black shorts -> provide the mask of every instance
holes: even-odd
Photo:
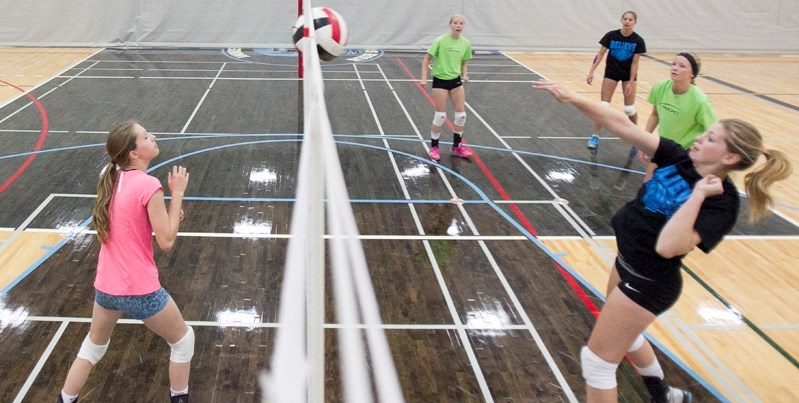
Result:
[[[622,293],[624,294],[640,306],[656,315],[659,315],[669,309],[677,300],[681,292],[683,283],[681,273],[679,269],[669,274],[662,278],[654,279],[646,277],[636,272],[632,266],[617,256],[615,264],[621,280],[618,286]]]
[[[462,86],[463,84],[461,77],[460,76],[456,78],[449,80],[445,80],[433,77],[433,81],[432,88],[437,88],[444,89],[450,91],[454,89]]]
[[[630,81],[629,76],[629,72],[623,73],[625,72],[610,71],[610,69],[606,69],[604,74],[604,78],[610,79],[614,81],[621,81],[623,82]],[[632,81],[637,81],[637,76]]]

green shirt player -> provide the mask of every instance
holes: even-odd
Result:
[[[701,135],[713,124],[718,120],[708,97],[694,82],[701,66],[701,61],[695,54],[684,52],[675,56],[671,65],[671,79],[659,82],[653,87],[648,96],[648,102],[654,106],[646,125],[646,131],[653,132],[657,127],[659,136],[673,140],[685,148],[691,147],[697,137]],[[655,168],[654,164],[650,164],[646,177],[648,180]],[[642,159],[647,159],[644,154]]]
[[[432,143],[429,153],[432,160],[440,160],[439,141],[442,130],[442,126],[446,119],[447,99],[452,101],[454,112],[454,122],[453,141],[451,151],[455,156],[467,158],[472,154],[468,148],[462,145],[463,128],[466,120],[464,83],[469,81],[466,62],[472,58],[471,43],[461,35],[465,24],[465,17],[457,14],[451,17],[449,23],[451,32],[436,38],[427,51],[423,60],[420,83],[423,88],[427,88],[427,75],[431,59],[436,58],[432,69],[433,81],[432,95],[434,102],[435,112],[431,130]]]

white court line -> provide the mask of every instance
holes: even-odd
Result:
[[[24,398],[49,357],[63,334],[68,324],[66,321],[62,321],[62,323],[46,348],[40,357],[36,365],[29,375],[26,381],[17,395],[13,403],[21,403]]]
[[[0,254],[16,239],[44,208],[53,200],[54,196],[51,194],[36,208],[20,226],[15,229],[10,236],[5,239],[0,244]]]
[[[387,324],[369,325],[360,323],[356,324],[324,323],[324,329],[341,329],[345,328],[395,330],[456,330],[460,329],[469,330],[506,331],[528,330],[525,325],[500,324],[495,326],[483,325],[478,326],[458,324],[436,324],[432,323],[426,324],[411,323],[403,324]],[[228,327],[277,328],[282,325],[277,322],[255,322],[233,321],[197,321],[185,320],[189,326],[210,327]],[[36,322],[91,323],[91,317],[74,317],[40,316],[33,315],[22,318],[13,319],[13,323],[20,323],[25,321]],[[145,325],[141,320],[121,318],[116,323],[126,325]]]
[[[19,108],[2,119],[0,119],[0,123],[2,123],[19,113],[26,109],[32,105],[34,105],[35,102],[29,101]],[[37,100],[41,100],[54,91],[60,87],[60,85],[51,89],[45,93],[35,98]],[[25,94],[29,93],[31,91],[27,91]],[[37,131],[41,133],[41,130]]]
[[[92,71],[145,71],[150,70],[152,69],[136,68],[104,68],[96,67],[98,68],[93,68]],[[214,70],[208,70],[211,71],[216,71],[216,69],[212,69]],[[196,70],[199,71],[206,71],[204,70]]]
[[[506,241],[529,240],[526,236],[518,235],[409,235],[387,234],[360,234],[357,239],[368,240],[445,240],[468,241]],[[291,238],[291,234],[239,233],[195,232],[178,232],[178,237],[238,238],[251,239],[249,238]],[[770,236],[744,235],[726,236],[725,239],[738,240],[774,240],[799,241],[799,235]],[[75,227],[75,229],[25,228],[24,232],[39,233],[53,233],[96,234],[96,230]],[[566,235],[562,236],[552,235],[550,236],[538,236],[537,239],[544,240],[585,240],[584,236],[574,235]],[[610,235],[602,236],[596,235],[591,238],[597,240],[615,240],[615,236]],[[324,239],[332,239],[333,235],[324,235]],[[14,228],[0,228],[0,230],[14,230]]]
[[[9,99],[5,102],[0,105],[0,109],[22,97],[29,93],[50,82],[53,78],[58,77],[65,72],[73,68],[79,64],[83,62],[96,55],[104,50],[104,48],[98,48],[94,53],[81,60],[78,61],[69,66],[64,68],[61,72],[55,74],[55,76],[39,84],[16,96]]]
[[[735,388],[728,381],[728,379],[738,387],[749,399],[749,401],[758,402],[760,401],[741,379],[720,360],[717,355],[712,352],[698,336],[673,313],[667,313],[659,317],[659,322],[665,326],[675,337],[680,345],[692,354],[692,355],[713,377],[727,392],[725,395],[729,397],[735,397],[738,401],[742,396],[734,393]]]
[[[251,65],[249,62],[226,59],[226,61],[190,61],[186,60],[182,61],[178,60],[169,60],[171,61],[163,60],[96,60],[97,63],[114,63],[137,64],[211,64],[218,65],[223,63],[232,64]],[[296,66],[292,66],[295,68],[294,72],[296,73]]]
[[[547,139],[568,140],[582,140],[590,138],[590,136],[539,136],[536,138],[541,139]],[[603,140],[620,140],[620,138],[616,137],[609,137],[601,136],[600,138]]]
[[[528,238],[522,235],[423,235],[375,234],[359,234],[358,239],[367,240],[447,240],[470,241],[506,241],[527,240]],[[43,204],[38,207],[19,228],[0,228],[0,231],[9,231],[39,233],[86,234],[96,234],[96,231],[85,227],[76,227],[72,229],[56,228],[29,228],[28,225],[53,198],[96,198],[95,194],[83,194],[51,193]],[[178,237],[238,238],[246,239],[257,238],[269,238],[284,239],[291,238],[291,234],[263,233],[230,233],[208,232],[193,232],[183,231],[177,233]],[[795,241],[799,240],[799,235],[728,235],[724,239],[737,240],[774,240]],[[494,200],[495,204],[554,204],[557,208],[558,203],[550,201],[514,200]],[[566,236],[538,236],[539,240],[584,240],[585,236],[564,235]],[[592,240],[615,240],[615,236],[611,235],[600,236],[592,235]],[[324,235],[325,239],[332,239],[331,235]],[[6,247],[0,244],[0,252]],[[9,238],[5,238],[4,242],[9,242]],[[571,218],[566,215],[567,221]]]
[[[468,358],[485,401],[491,403],[493,402],[493,398],[469,337],[465,329],[457,329],[460,341]],[[426,252],[453,321],[458,325],[462,325],[461,319],[442,274],[439,266],[428,241],[423,241]],[[405,199],[411,199],[404,178],[397,165],[395,156],[392,152],[386,151],[391,162]],[[384,134],[380,120],[375,110],[365,86],[362,81],[360,84],[365,97],[381,135]],[[412,125],[416,134],[420,135],[418,129],[410,118],[402,102],[390,82],[385,81],[394,96],[395,100],[401,105]],[[424,230],[414,205],[409,203],[409,208],[419,234],[424,234]],[[390,150],[390,143],[384,138],[383,145]],[[359,78],[357,65],[352,65]]]
[[[770,210],[776,215],[792,224],[797,227],[799,227],[799,222],[796,221],[786,215],[780,211],[775,209]]]
[[[81,76],[75,75],[59,75],[58,78],[65,78],[69,80],[78,79],[109,79],[113,80],[122,79],[135,79],[138,77],[130,76],[99,76],[79,75]]]
[[[219,81],[297,81],[298,79],[289,75],[296,74],[296,71],[290,71],[286,70],[285,73],[290,77],[220,77],[216,79]],[[142,76],[137,79],[156,80],[208,80],[208,76],[176,76],[172,77],[156,76]],[[75,75],[59,75],[58,78],[79,79],[134,79],[138,77],[126,76],[105,76],[97,75],[93,76],[83,75],[79,76]],[[532,84],[531,80],[470,80],[470,83],[491,83]],[[359,80],[356,78],[325,78],[324,81],[344,81],[385,82],[385,79],[367,79],[363,78]],[[390,79],[387,81],[396,82],[415,82],[419,80],[403,79]],[[228,73],[238,72],[245,73],[245,71],[228,70]],[[325,73],[342,73],[344,72],[326,71]]]
[[[209,85],[199,101],[188,119],[179,134],[185,133],[188,127],[193,120],[197,112],[204,102],[204,101],[218,79],[226,67],[227,63],[223,63],[221,67],[218,70],[216,75]]]

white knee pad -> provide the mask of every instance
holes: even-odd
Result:
[[[594,388],[606,390],[616,388],[617,384],[616,377],[616,370],[619,364],[615,364],[605,361],[594,353],[585,345],[581,351],[581,359],[582,373],[587,385]]]
[[[635,105],[625,105],[623,109],[625,114],[628,116],[632,116],[636,114],[636,109]]]
[[[177,363],[186,363],[191,361],[194,351],[195,335],[192,327],[188,325],[188,331],[179,341],[173,344],[169,343],[171,350],[170,361]]]
[[[446,119],[446,112],[435,112],[434,117],[432,124],[439,127],[443,125]]]
[[[88,361],[94,366],[105,354],[108,348],[110,341],[103,346],[97,345],[92,342],[88,334],[85,338],[77,355],[77,357]]]
[[[643,336],[642,335],[638,335],[638,336],[634,341],[630,347],[628,351],[628,352],[632,352],[636,351],[642,347],[645,341]]]
[[[454,112],[454,125],[460,126],[464,126],[465,125],[466,117],[466,113],[464,112]]]
[[[610,103],[607,101],[602,101],[600,102],[601,106],[606,107],[610,107]]]

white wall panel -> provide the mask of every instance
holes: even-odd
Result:
[[[751,52],[766,53],[799,53],[799,0],[673,0],[669,2],[613,0],[329,0],[315,5],[334,8],[345,17],[350,29],[350,48],[425,49],[436,36],[447,32],[448,17],[454,13],[464,13],[467,18],[465,36],[471,40],[475,49],[544,51],[597,50],[597,40],[606,32],[619,27],[622,12],[631,8],[639,14],[639,21],[636,30],[646,39],[649,51]],[[0,46],[95,46],[246,47],[291,47],[290,30],[295,18],[297,2],[290,0],[0,0]]]

